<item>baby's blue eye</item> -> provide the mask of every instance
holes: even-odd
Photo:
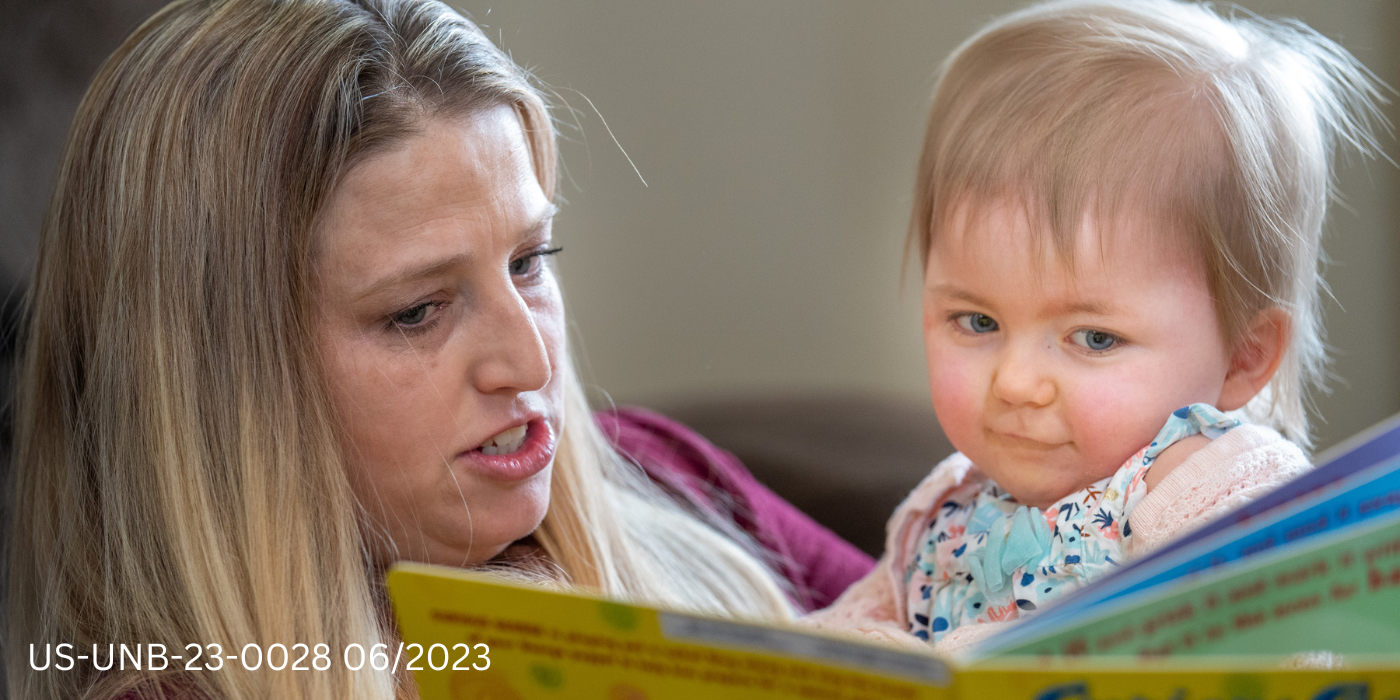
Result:
[[[998,330],[999,326],[995,320],[989,316],[978,313],[960,314],[957,318],[957,322],[963,329],[973,333],[981,334]]]
[[[1071,336],[1074,342],[1094,351],[1104,351],[1114,346],[1119,341],[1116,337],[1109,333],[1097,330],[1086,329],[1074,332]]]

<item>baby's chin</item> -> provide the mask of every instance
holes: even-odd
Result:
[[[1039,485],[1018,485],[1014,488],[1005,486],[999,480],[997,484],[1010,494],[1013,500],[1018,503],[1030,507],[1038,508],[1043,511],[1048,510],[1059,500],[1073,493],[1079,489],[1072,490],[1066,493],[1056,489]]]
[[[1007,492],[1017,503],[1046,510],[1059,501],[1114,473],[1116,466],[1101,474],[1094,471],[1087,473],[1081,469],[1069,469],[1050,464],[1002,463],[990,463],[985,467],[974,460],[975,464],[1003,490]]]

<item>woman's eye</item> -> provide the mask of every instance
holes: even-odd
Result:
[[[1118,342],[1118,338],[1111,334],[1104,331],[1087,329],[1074,332],[1071,337],[1075,343],[1094,351],[1103,351],[1111,348]]]
[[[513,260],[509,264],[509,271],[512,276],[527,276],[537,272],[545,256],[553,255],[563,251],[561,247],[533,251]]]
[[[431,302],[424,302],[392,316],[392,320],[395,325],[402,327],[411,327],[421,324],[426,318],[430,310],[436,305]]]
[[[978,334],[982,334],[998,330],[999,326],[997,322],[989,316],[979,313],[965,313],[957,316],[957,322],[964,330]]]

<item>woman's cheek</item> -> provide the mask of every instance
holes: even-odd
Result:
[[[535,324],[546,350],[552,377],[550,393],[558,393],[562,384],[557,377],[560,370],[560,363],[566,356],[567,337],[563,302],[557,284],[551,275],[540,295],[531,305]],[[561,408],[555,405],[551,408]]]
[[[565,316],[562,298],[556,286],[552,284],[547,294],[538,308],[537,321],[549,350],[556,358],[562,356],[566,336],[565,327]]]

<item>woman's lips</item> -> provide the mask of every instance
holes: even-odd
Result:
[[[458,461],[496,481],[513,482],[525,480],[540,472],[552,463],[557,446],[557,439],[554,431],[548,420],[534,419],[528,422],[525,439],[518,449],[508,454],[485,455],[480,447],[465,451],[457,455]]]

